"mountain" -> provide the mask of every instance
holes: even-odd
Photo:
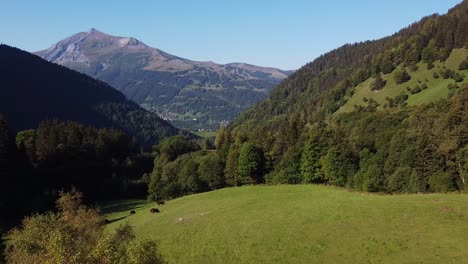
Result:
[[[177,134],[178,130],[155,114],[144,109],[129,100],[120,92],[103,82],[61,66],[46,61],[37,56],[15,48],[0,44],[0,79],[2,84],[0,90],[0,111],[6,118],[11,128],[16,132],[37,127],[40,122],[46,119],[55,119],[68,120],[94,126],[99,128],[110,127],[120,129],[137,138],[144,146],[149,147],[164,137]]]
[[[218,131],[217,148],[226,165],[224,176],[236,185],[247,180],[239,178],[241,160],[254,168],[258,175],[263,176],[256,181],[271,183],[314,183],[338,185],[362,191],[383,192],[429,192],[461,190],[467,189],[468,157],[468,1],[465,0],[445,14],[428,16],[391,36],[377,40],[345,45],[327,53],[307,64],[286,79],[272,91],[268,98],[245,111],[225,129]],[[252,145],[256,147],[254,163],[249,164],[247,158],[253,156]],[[248,169],[246,175],[251,175],[253,171]]]
[[[231,120],[238,114],[252,104],[265,98],[270,90],[292,72],[272,68],[260,67],[242,63],[235,63],[222,65],[211,62],[197,62],[175,56],[155,48],[150,47],[137,39],[128,37],[116,37],[101,32],[95,29],[89,31],[76,34],[53,45],[49,49],[34,53],[47,60],[65,66],[106,82],[121,91],[130,99],[147,109],[157,113],[177,126],[195,129],[216,129],[220,124]]]

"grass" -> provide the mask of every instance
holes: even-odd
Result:
[[[452,79],[443,79],[441,76],[438,80],[433,77],[434,72],[440,73],[444,67],[463,74],[468,77],[468,70],[460,71],[458,69],[459,64],[468,56],[468,50],[464,49],[455,49],[444,63],[439,61],[434,63],[435,67],[431,70],[427,70],[427,64],[423,63],[418,63],[418,70],[414,72],[408,71],[412,78],[408,82],[398,85],[394,80],[395,71],[382,77],[387,81],[386,85],[381,91],[371,91],[370,87],[375,78],[370,78],[357,86],[354,95],[349,98],[345,105],[338,110],[337,113],[350,112],[354,110],[354,105],[367,106],[363,98],[372,98],[380,104],[381,110],[387,101],[386,97],[394,98],[404,92],[409,95],[408,101],[408,105],[417,105],[432,102],[441,99],[447,99],[449,92],[447,85],[456,82]],[[420,85],[425,84],[429,87],[418,94],[411,94],[407,92],[406,87],[414,88],[416,85]],[[465,83],[468,79],[465,76]],[[401,67],[396,68],[401,70]]]
[[[468,194],[391,195],[374,195],[350,192],[341,189],[310,185],[285,186],[253,186],[227,189],[184,197],[170,201],[160,207],[161,214],[151,214],[148,209],[156,206],[145,201],[125,201],[104,207],[108,220],[121,219],[108,225],[109,231],[126,222],[134,226],[138,237],[150,237],[159,241],[161,254],[171,263],[468,263]],[[128,211],[136,207],[136,214],[130,216]]]
[[[216,131],[194,131],[196,132],[191,132],[203,138],[208,138],[217,136],[216,135]]]

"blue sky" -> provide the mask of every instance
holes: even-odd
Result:
[[[352,0],[292,0],[282,1],[268,0],[183,0],[93,1],[43,0],[39,1],[11,0],[0,0],[0,42],[31,51],[41,50],[66,37],[93,28],[114,35],[136,37],[147,44],[172,54],[194,60],[213,61],[218,63],[245,62],[262,66],[270,66],[285,69],[295,69],[314,59],[321,54],[347,43],[379,38],[391,34],[429,14],[436,13],[445,13],[448,9],[461,2],[461,0],[394,0],[390,1]]]

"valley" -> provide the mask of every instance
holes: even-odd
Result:
[[[45,1],[23,7],[13,0],[2,4],[1,23],[9,26],[2,33],[0,52],[0,253],[0,263],[101,264],[226,263],[468,263],[468,0],[441,1],[422,4],[408,1],[401,3],[357,1],[336,4],[331,1],[276,1],[267,5],[241,0],[234,2],[157,2],[153,1],[102,3],[63,2],[51,4]],[[95,27],[139,38],[184,56],[175,56],[133,37],[123,37],[98,31]],[[39,50],[68,35],[45,50]],[[278,68],[298,68],[292,71]]]
[[[226,125],[231,121],[242,111],[251,105],[264,99],[275,86],[293,72],[266,67],[260,67],[243,63],[232,63],[223,65],[212,62],[203,62],[193,61],[175,56],[149,46],[134,38],[113,36],[99,31],[93,28],[86,32],[82,32],[60,41],[46,50],[35,52],[35,54],[49,61],[65,66],[106,82],[125,94],[131,100],[139,104],[146,109],[156,113],[177,127],[200,131],[215,130],[221,125]]]

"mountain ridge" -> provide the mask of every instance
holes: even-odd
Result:
[[[262,67],[240,62],[223,64],[207,61],[194,61],[173,55],[149,46],[136,38],[128,37],[112,36],[92,28],[87,32],[81,32],[60,41],[45,50],[33,53],[47,60],[81,72],[107,82],[122,92],[129,98],[148,110],[153,111],[170,120],[177,126],[203,129],[207,127],[214,129],[222,123],[232,120],[238,114],[252,104],[266,97],[270,90],[288,76],[292,72],[269,67]]]
[[[37,127],[39,123],[47,119],[59,119],[67,121],[72,121],[101,128],[116,128],[122,130],[138,139],[143,146],[150,147],[164,137],[177,134],[178,130],[155,114],[143,109],[135,103],[130,101],[120,92],[103,82],[56,64],[52,64],[41,58],[25,51],[2,44],[0,48],[0,76],[2,80],[0,103],[0,113],[5,115],[12,129],[16,132]]]

